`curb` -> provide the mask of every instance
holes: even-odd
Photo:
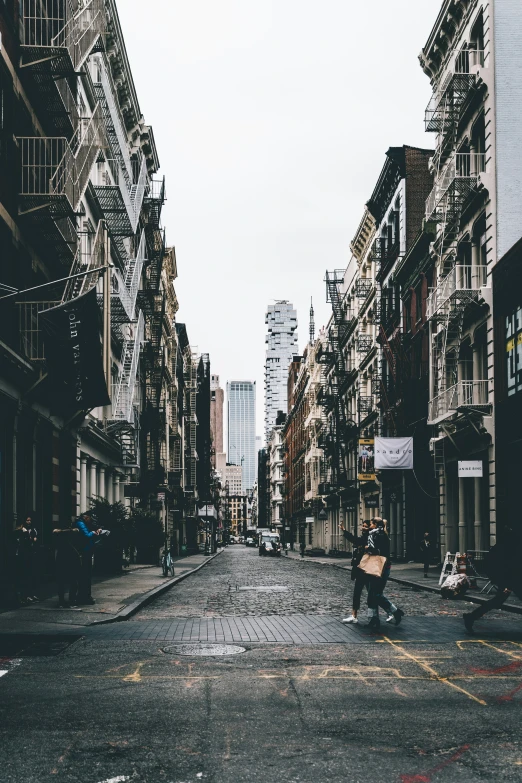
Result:
[[[210,557],[205,561],[195,568],[177,577],[172,578],[145,593],[139,598],[126,606],[113,617],[92,622],[87,627],[108,624],[125,621],[142,608],[158,596],[162,594],[178,583],[197,572],[222,553],[225,550],[221,550]]]
[[[432,592],[436,593],[440,595],[440,588],[435,588],[415,582],[390,576],[389,581],[395,582],[404,586],[410,587],[415,589]],[[459,600],[463,600],[481,605],[485,604],[489,599],[467,593],[466,594],[459,596]],[[510,604],[504,604],[499,610],[511,613],[522,615],[522,607]]]

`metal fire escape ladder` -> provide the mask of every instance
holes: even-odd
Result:
[[[332,272],[326,272],[325,276],[327,299],[332,305],[334,323],[329,331],[334,363],[330,380],[330,392],[333,410],[330,419],[330,443],[336,482],[339,488],[347,485],[348,479],[346,465],[346,446],[345,439],[347,428],[347,423],[345,407],[340,393],[346,374],[344,358],[341,346],[345,325],[339,289],[344,277],[344,272],[339,270]]]
[[[131,335],[124,341],[123,346],[120,372],[113,397],[112,418],[107,424],[107,432],[114,435],[120,443],[121,448],[123,465],[130,467],[139,465],[139,450],[138,446],[139,426],[139,419],[137,411],[134,405],[134,401],[141,344],[144,338],[144,319],[143,314],[140,310],[137,323],[131,327]]]

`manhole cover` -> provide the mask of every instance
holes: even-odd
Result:
[[[270,592],[284,592],[288,591],[288,587],[284,586],[274,585],[276,586],[244,586],[237,588],[241,591],[247,591]]]
[[[234,655],[240,653],[245,652],[246,648],[235,645],[211,644],[183,644],[163,648],[163,652],[169,654],[173,654],[191,656],[217,656]]]

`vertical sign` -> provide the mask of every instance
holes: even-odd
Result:
[[[370,481],[375,480],[375,466],[374,458],[375,454],[374,449],[374,438],[369,439],[359,439],[358,462],[358,479],[361,481]]]

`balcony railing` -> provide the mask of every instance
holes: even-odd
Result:
[[[19,316],[20,351],[28,360],[41,362],[45,360],[45,355],[43,334],[40,328],[39,319],[40,313],[61,304],[59,301],[36,301],[18,303]]]
[[[437,180],[426,202],[425,216],[427,221],[444,219],[445,215],[451,214],[462,205],[469,194],[470,190],[476,186],[478,175],[486,171],[486,161],[484,153],[456,153],[447,163]]]
[[[488,271],[486,266],[456,265],[439,283],[436,288],[432,290],[427,299],[427,320],[438,316],[443,318],[447,313],[447,309],[452,298],[458,299],[463,304],[468,300],[473,302],[482,288],[488,287]]]
[[[30,66],[41,69],[51,69],[61,65],[62,72],[65,64],[71,72],[77,72],[90,54],[101,35],[105,32],[106,22],[104,0],[22,0],[21,5],[22,49],[22,67]]]
[[[426,131],[445,134],[450,132],[453,125],[458,119],[462,107],[468,95],[476,83],[476,77],[472,70],[478,67],[483,67],[485,62],[484,51],[480,50],[463,50],[456,55],[449,73],[438,90],[432,96],[425,112],[425,123]]]
[[[489,382],[486,380],[472,380],[468,381],[461,381],[446,390],[429,401],[429,413],[428,424],[435,424],[446,418],[450,417],[462,408],[476,408],[484,411],[489,408],[490,403],[489,398]]]
[[[70,142],[64,137],[18,137],[21,154],[21,180],[20,197],[28,211],[46,204],[62,205],[62,212],[76,212],[89,180],[91,170],[99,151],[104,144],[103,137],[103,120],[100,105],[97,104],[90,119],[81,122],[76,134]]]

